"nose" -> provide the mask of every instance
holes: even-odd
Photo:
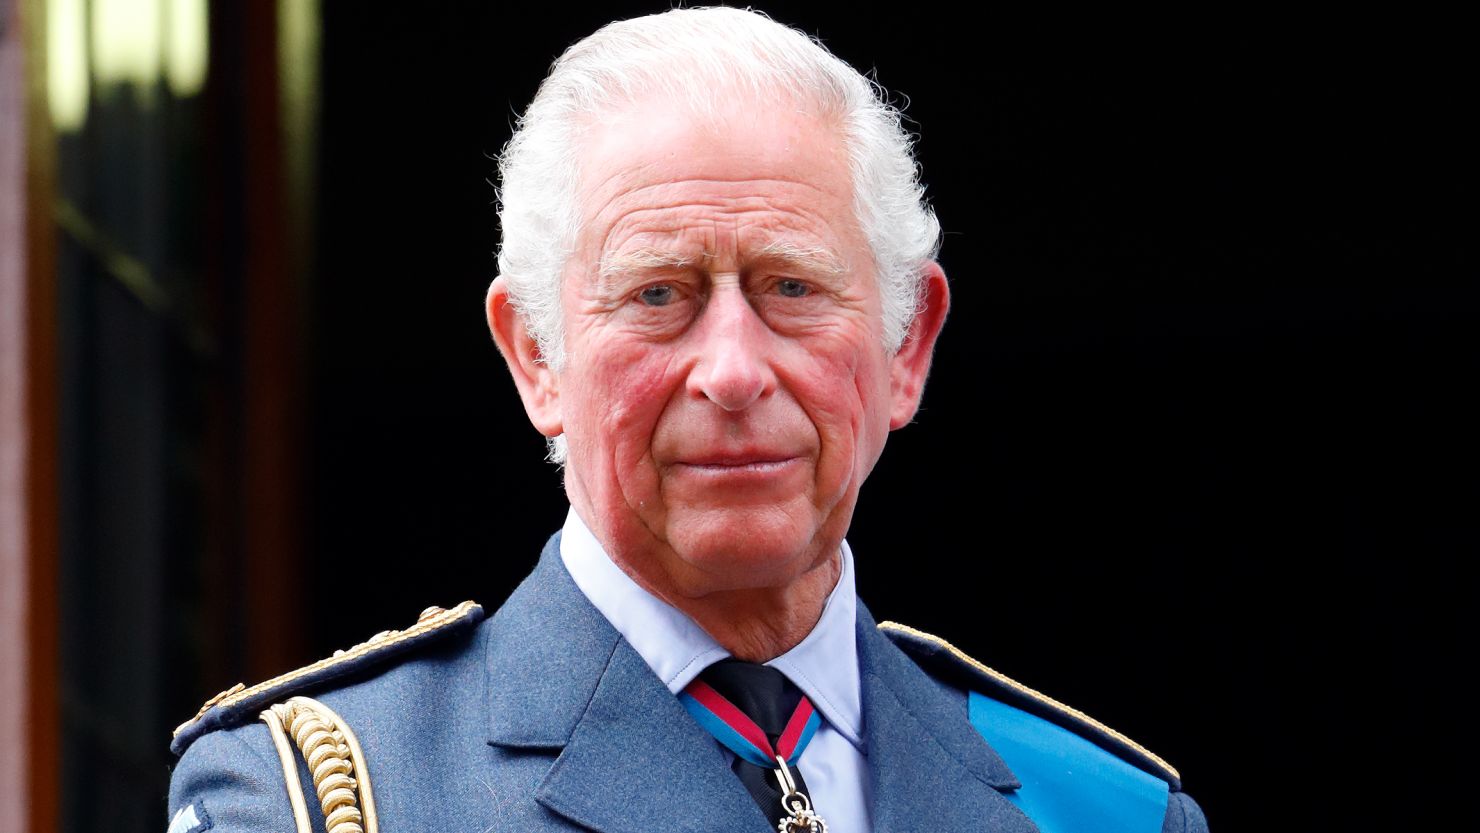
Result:
[[[739,287],[718,288],[706,302],[696,332],[695,348],[698,356],[687,381],[690,395],[704,397],[728,412],[742,411],[774,391],[777,381],[771,365],[772,334]]]

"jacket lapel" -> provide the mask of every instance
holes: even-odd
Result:
[[[642,659],[580,592],[560,562],[558,534],[546,547],[538,567],[495,616],[489,646],[490,744],[510,749],[559,751],[534,792],[538,804],[576,823],[606,833],[644,833],[655,829],[728,833],[761,833],[772,827],[733,774],[715,741],[698,726]]]
[[[720,831],[727,833],[760,833],[771,826],[732,772],[714,739],[701,729],[625,640],[619,645],[581,722],[536,795],[542,804],[586,826],[612,833],[648,833],[653,830]]]
[[[868,611],[860,602],[858,617],[859,656],[868,759],[874,797],[873,820],[875,830],[892,832],[955,830],[1000,833],[1036,833],[1037,827],[1001,793],[1021,786],[1005,763],[969,724],[964,697],[934,682],[878,630]]]
[[[536,569],[489,623],[488,657],[489,744],[505,749],[558,755],[538,779],[533,798],[545,808],[573,822],[606,833],[644,833],[656,829],[726,833],[761,833],[774,829],[733,774],[717,744],[693,720],[642,659],[580,592],[560,562],[558,534],[548,543]],[[1020,786],[1004,762],[970,726],[962,694],[938,685],[878,630],[866,607],[859,603],[857,624],[861,681],[875,830],[893,833],[948,830],[1036,833],[1036,827],[1001,794]]]

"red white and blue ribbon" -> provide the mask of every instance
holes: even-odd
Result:
[[[821,719],[807,697],[803,695],[773,749],[763,730],[730,701],[702,680],[695,680],[677,697],[697,722],[713,735],[719,742],[741,758],[753,764],[770,769],[776,768],[778,756],[789,765],[794,765],[820,726]]]

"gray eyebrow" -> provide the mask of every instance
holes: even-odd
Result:
[[[646,247],[630,251],[603,255],[599,265],[599,275],[605,279],[637,271],[656,269],[684,269],[694,267],[698,262],[692,258],[667,250]]]
[[[604,279],[639,271],[661,269],[689,269],[700,265],[700,259],[659,248],[644,247],[635,250],[603,255],[598,268],[600,277]],[[755,252],[755,256],[767,260],[783,262],[811,274],[840,275],[847,271],[846,263],[837,254],[826,248],[818,246],[802,246],[785,241],[772,241]],[[706,260],[712,256],[705,252],[701,259]]]
[[[844,260],[829,249],[820,246],[806,247],[783,241],[774,241],[762,247],[756,254],[766,259],[782,261],[796,266],[812,274],[839,275],[847,272],[847,266]]]

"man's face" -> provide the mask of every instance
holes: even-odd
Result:
[[[720,591],[785,585],[831,558],[848,525],[860,486],[876,461],[891,428],[912,416],[919,386],[901,385],[896,360],[883,347],[880,297],[869,249],[855,219],[846,153],[836,130],[788,107],[737,107],[714,126],[699,125],[654,101],[609,119],[585,142],[581,174],[582,229],[562,280],[566,365],[547,385],[569,448],[566,481],[572,504],[619,564],[661,593],[694,596]]]

